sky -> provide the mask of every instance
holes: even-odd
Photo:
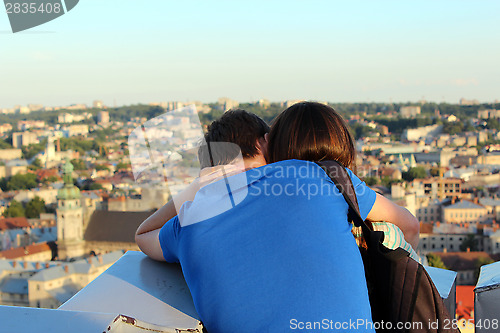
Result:
[[[458,103],[460,98],[477,99],[482,102],[500,101],[500,1],[492,0],[474,1],[316,1],[207,1],[133,0],[81,0],[75,8],[57,19],[23,32],[12,33],[6,11],[0,12],[0,109],[32,103],[54,106],[81,103],[91,104],[93,100],[101,100],[109,106],[166,101],[215,101],[220,97],[228,97],[244,103],[264,98],[273,101],[304,99],[335,102],[414,102],[424,99],[428,101]]]

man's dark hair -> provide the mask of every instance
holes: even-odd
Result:
[[[218,119],[208,126],[208,130],[204,137],[205,141],[209,146],[205,145],[201,146],[198,152],[198,157],[202,168],[211,166],[227,164],[236,158],[241,150],[242,158],[255,157],[258,153],[258,149],[256,145],[257,140],[264,137],[265,134],[269,132],[270,128],[261,118],[254,114],[241,109],[227,111]],[[230,144],[214,144],[216,143],[232,143]]]

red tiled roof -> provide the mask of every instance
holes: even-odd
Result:
[[[43,242],[45,243],[41,243],[29,245],[24,247],[20,247],[12,249],[1,251],[0,252],[0,258],[11,259],[19,258],[22,257],[46,251],[52,251],[50,247],[47,242]]]
[[[474,286],[457,285],[456,288],[456,300],[457,304],[456,313],[458,319],[473,319],[474,303]]]
[[[36,171],[37,179],[42,180],[46,178],[54,176],[55,177],[60,178],[59,175],[59,173],[57,169],[41,169]]]
[[[0,218],[0,230],[15,229],[19,228],[28,227],[30,226],[27,220],[27,218],[23,217],[13,217],[9,218]]]
[[[473,308],[474,306],[474,286],[461,285],[457,285],[456,288],[456,301],[458,305],[460,305]]]

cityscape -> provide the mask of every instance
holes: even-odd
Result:
[[[241,108],[257,114],[269,123],[282,110],[301,100],[274,102],[263,99],[245,104],[225,97],[213,103],[189,102],[156,102],[147,104],[111,107],[98,100],[89,105],[81,104],[57,107],[30,105],[0,110],[0,303],[4,305],[56,309],[117,261],[126,251],[139,250],[134,240],[134,233],[139,224],[197,176],[196,154],[185,158],[166,177],[176,174],[176,183],[138,181],[131,164],[129,146],[131,133],[149,120],[190,105],[195,107],[203,127],[230,109]],[[420,222],[420,241],[417,251],[425,264],[457,272],[456,283],[456,319],[474,319],[474,291],[481,266],[500,261],[500,102],[484,103],[463,98],[456,104],[438,104],[421,100],[416,103],[328,103],[341,113],[349,123],[357,146],[357,173],[370,187],[412,212]],[[180,146],[190,140],[187,136]]]

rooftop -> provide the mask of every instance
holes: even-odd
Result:
[[[0,251],[0,258],[11,259],[22,257],[29,255],[35,254],[46,251],[52,251],[52,247],[54,246],[53,242],[45,242],[41,243],[28,245],[24,247],[20,247],[2,251]]]
[[[21,228],[25,228],[30,226],[26,217],[11,217],[9,218],[0,218],[0,230],[4,230]]]
[[[135,232],[141,223],[153,213],[151,211],[143,212],[132,212],[110,211],[96,210],[92,215],[84,235],[84,239],[88,241],[102,241],[135,243]]]
[[[0,286],[0,292],[4,293],[19,294],[28,294],[28,284],[27,279],[19,278],[5,278]]]
[[[87,274],[95,267],[107,265],[116,261],[123,255],[123,251],[116,251],[104,254],[99,257],[89,257],[89,258],[67,263],[42,270],[31,277],[30,280],[39,281],[47,281],[57,279],[65,276],[71,274]]]
[[[473,202],[465,200],[462,200],[458,202],[454,204],[453,204],[443,208],[446,209],[484,209],[485,207],[481,205],[473,203]]]

